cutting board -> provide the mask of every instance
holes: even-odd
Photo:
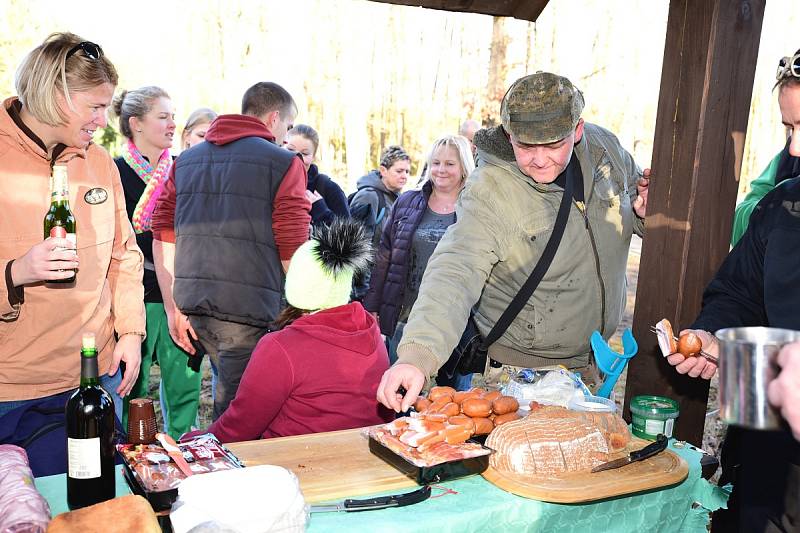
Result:
[[[362,429],[340,431],[236,443],[225,445],[248,466],[267,464],[282,466],[293,472],[298,478],[306,501],[312,503],[417,487],[414,481],[369,451],[368,438],[361,433]]]
[[[687,478],[689,468],[687,462],[670,450],[666,450],[656,456],[615,469],[596,473],[580,472],[565,475],[561,477],[528,477],[524,481],[506,476],[490,467],[482,474],[488,481],[509,492],[525,497],[542,501],[557,503],[575,503],[599,500],[677,484]],[[633,437],[625,451],[612,454],[611,460],[626,456],[630,451],[642,448],[651,442]]]

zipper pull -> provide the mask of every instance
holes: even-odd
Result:
[[[588,224],[588,217],[586,212],[586,208],[584,202],[578,201],[576,201],[575,204],[579,211],[582,215],[584,219],[585,224],[585,228],[588,229],[589,225]]]

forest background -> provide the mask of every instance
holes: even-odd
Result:
[[[317,157],[321,171],[329,174],[348,192],[355,189],[355,179],[376,166],[381,149],[390,144],[402,144],[413,157],[412,175],[419,174],[431,142],[442,133],[456,133],[461,122],[470,117],[490,126],[497,123],[501,98],[511,82],[524,74],[546,69],[567,76],[584,92],[587,104],[584,117],[615,132],[643,168],[650,165],[669,0],[552,0],[536,23],[472,14],[461,14],[356,0],[242,0],[142,1],[67,2],[52,0],[0,0],[0,93],[12,96],[14,73],[24,54],[51,32],[69,30],[101,45],[120,73],[119,90],[157,84],[169,92],[175,104],[179,128],[194,108],[206,106],[224,113],[238,113],[242,92],[256,81],[275,81],[290,90],[300,107],[297,122],[310,124],[320,132],[321,144]],[[778,59],[799,49],[800,3],[796,0],[770,0],[767,4],[759,52],[739,194],[783,146],[786,136],[772,88]]]

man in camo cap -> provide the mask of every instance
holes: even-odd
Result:
[[[587,382],[597,375],[593,366],[588,337],[597,329],[607,341],[618,325],[626,303],[626,262],[632,233],[643,234],[649,170],[642,171],[612,133],[581,118],[584,96],[566,77],[540,72],[518,79],[506,93],[501,106],[501,125],[475,133],[478,163],[458,201],[456,223],[449,228],[430,259],[416,301],[397,351],[398,362],[384,374],[376,396],[381,403],[400,412],[410,407],[428,378],[447,362],[461,336],[471,311],[480,333],[485,337],[531,274],[551,234],[568,179],[573,185],[573,196],[563,236],[549,268],[529,300],[499,340],[490,346],[484,376],[488,386],[500,386],[521,368],[540,368],[562,365],[581,373]]]

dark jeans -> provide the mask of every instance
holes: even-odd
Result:
[[[105,374],[99,375],[100,384],[109,394],[113,400],[116,418],[121,421],[123,417],[123,403],[122,399],[116,391],[122,380],[122,372],[118,369],[116,373],[111,376]],[[40,403],[45,397],[27,400],[15,400],[0,402],[0,417],[12,410],[24,405]]]
[[[720,509],[713,514],[712,532],[736,532],[759,533],[800,532],[800,442],[796,441],[789,431],[756,431],[730,426],[722,450],[721,462],[723,470],[719,485],[734,483],[727,509]]]
[[[269,329],[220,320],[210,317],[194,315],[189,317],[190,322],[198,336],[199,340],[207,352],[212,363],[217,369],[218,373],[214,398],[213,415],[213,420],[218,419],[226,409],[235,396],[240,382],[253,350],[261,337],[269,331]]]

